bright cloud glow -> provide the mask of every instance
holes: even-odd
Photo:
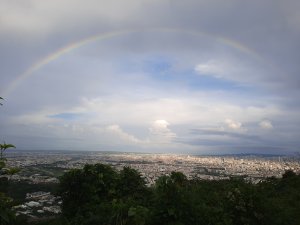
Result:
[[[227,124],[228,128],[236,130],[240,130],[242,127],[242,123],[235,121],[234,121],[230,119],[226,119],[225,122]]]

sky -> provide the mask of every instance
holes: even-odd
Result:
[[[254,0],[250,1],[232,0],[125,0],[74,0],[0,0],[0,96],[4,98],[0,111],[0,141],[15,144],[18,150],[75,150],[179,153],[188,154],[224,154],[239,153],[284,154],[300,152],[300,65],[300,2],[296,0]]]

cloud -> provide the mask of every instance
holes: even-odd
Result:
[[[36,0],[31,0],[20,3],[16,1],[2,1],[1,4],[2,26],[14,32],[18,32],[23,31],[25,35],[32,34],[38,35],[38,34],[58,32],[59,30],[63,31],[65,29],[75,29],[74,24],[72,27],[72,21],[76,21],[76,26],[83,28],[83,26],[88,24],[91,25],[100,24],[105,27],[104,20],[107,24],[120,22],[123,20],[127,20],[135,17],[136,11],[137,13],[141,6],[137,0],[129,0],[127,4],[117,1],[101,2],[101,7],[99,7],[99,1],[89,0],[88,4],[81,2],[75,2],[68,0],[59,1],[55,0],[51,1],[45,1],[41,2]]]
[[[261,140],[259,136],[245,133],[240,133],[236,132],[224,131],[226,130],[221,128],[215,129],[217,128],[212,129],[202,128],[194,129],[193,129],[190,131],[192,135],[205,136],[209,136],[215,138],[221,136],[231,138],[248,140],[257,141]]]
[[[134,146],[163,147],[170,146],[175,149],[175,141],[184,140],[189,143],[212,145],[215,141],[226,146],[255,142],[256,135],[261,136],[260,144],[268,146],[273,143],[279,146],[299,150],[300,119],[299,78],[300,38],[299,2],[287,0],[282,3],[270,0],[262,1],[257,0],[241,2],[237,0],[187,1],[133,0],[122,2],[117,0],[107,1],[90,0],[86,2],[65,0],[42,1],[38,0],[16,1],[12,0],[0,2],[0,59],[1,77],[0,90],[3,90],[18,78],[22,73],[45,57],[70,44],[98,34],[113,33],[117,31],[129,31],[126,34],[90,42],[57,58],[33,73],[16,88],[12,94],[6,97],[5,105],[1,107],[0,128],[1,137],[22,146],[21,140],[25,139],[29,149],[38,142],[50,147],[61,146],[72,149],[72,144],[85,147],[85,143],[90,143],[93,150],[102,144],[109,146]],[[208,132],[195,138],[189,131],[201,127],[224,127],[223,131]],[[53,138],[58,138],[55,144]],[[26,139],[31,134],[31,139]]]
[[[131,143],[138,144],[136,143],[141,143],[144,141],[139,140],[139,139],[132,135],[127,133],[121,129],[119,125],[110,125],[106,127],[106,130],[116,135],[124,141]]]
[[[106,127],[106,130],[110,133],[117,136],[119,138],[127,143],[137,145],[144,148],[145,147],[158,147],[162,144],[166,145],[171,144],[172,144],[174,138],[176,138],[176,134],[173,132],[168,128],[169,124],[167,121],[163,120],[155,120],[151,125],[149,129],[149,133],[146,135],[144,139],[140,139],[131,134],[130,134],[126,132],[118,125],[110,125]]]
[[[155,120],[152,125],[149,129],[150,133],[150,138],[151,142],[158,143],[170,143],[176,136],[177,135],[168,128],[168,127],[170,124],[165,120]]]
[[[273,79],[275,72],[269,68],[260,60],[254,62],[250,59],[246,57],[241,58],[240,56],[233,54],[222,56],[222,53],[216,51],[215,55],[213,59],[203,59],[203,61],[196,64],[194,71],[200,76],[210,76],[219,79],[234,82],[236,86],[238,85],[244,88],[248,86],[253,87],[261,87],[270,89],[277,81]],[[272,71],[272,78],[270,73]]]
[[[214,60],[211,60],[205,63],[201,63],[195,66],[195,71],[201,75],[209,75],[213,76],[217,78],[221,78],[226,74],[231,72],[232,68],[227,65],[223,62],[218,61]]]
[[[235,121],[230,119],[226,119],[225,122],[228,127],[229,128],[235,130],[241,130],[242,128],[242,123],[240,122]]]
[[[267,130],[273,129],[273,126],[271,121],[267,120],[264,120],[259,123],[260,128]]]

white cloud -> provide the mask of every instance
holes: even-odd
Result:
[[[216,78],[229,80],[245,85],[259,85],[268,86],[271,81],[268,73],[270,68],[267,67],[265,62],[260,59],[256,59],[256,62],[254,63],[250,60],[241,60],[238,56],[230,55],[220,56],[218,52],[216,58],[209,60],[204,60],[194,66],[195,72],[202,76],[211,76]]]
[[[259,123],[260,128],[267,130],[273,129],[273,125],[272,125],[271,121],[267,120],[264,120]]]
[[[242,123],[240,122],[235,121],[230,119],[226,119],[225,122],[227,124],[228,128],[235,130],[239,130],[242,129]]]
[[[155,120],[152,125],[149,129],[150,133],[150,138],[151,142],[158,143],[169,143],[173,140],[172,139],[176,137],[176,134],[173,132],[168,128],[169,124],[166,120]]]
[[[14,116],[11,121],[16,124],[43,124],[47,125],[61,123],[65,119],[49,117],[49,115],[56,115],[68,113],[81,115],[78,120],[66,121],[75,124],[80,124],[84,123],[87,126],[105,126],[108,124],[117,124],[121,127],[139,127],[145,129],[149,128],[149,124],[151,124],[151,129],[154,134],[156,130],[165,130],[169,129],[169,123],[178,126],[219,126],[224,123],[224,118],[227,118],[226,123],[228,128],[233,129],[238,129],[242,127],[242,124],[252,123],[256,123],[262,118],[268,118],[272,119],[283,114],[278,108],[271,106],[260,107],[254,106],[243,106],[228,102],[220,97],[212,95],[212,96],[198,94],[193,97],[188,98],[188,96],[183,97],[144,99],[123,98],[118,96],[109,96],[105,98],[92,98],[90,99],[84,98],[79,102],[70,107],[52,107],[48,106],[40,110],[24,113],[18,116]]]
[[[126,131],[123,131],[119,125],[111,125],[106,127],[107,131],[108,131],[116,135],[124,141],[131,143],[135,143],[135,144],[144,142],[140,140],[134,136],[125,132]]]
[[[229,65],[224,62],[219,61],[215,60],[211,60],[205,63],[201,63],[195,66],[195,71],[201,75],[211,75],[215,77],[220,78],[232,70],[232,69]]]
[[[156,146],[160,144],[172,144],[172,139],[176,137],[176,134],[170,130],[169,126],[168,128],[169,124],[166,120],[155,120],[151,125],[149,129],[149,133],[145,139],[140,139],[131,134],[130,134],[126,132],[118,125],[114,124],[115,125],[110,125],[106,127],[106,130],[110,133],[117,136],[122,140],[128,143],[133,144],[137,144],[143,146],[143,147],[148,146]]]

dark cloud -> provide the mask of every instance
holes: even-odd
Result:
[[[207,135],[212,136],[210,135],[217,136],[226,136],[234,138],[242,139],[246,140],[250,140],[258,142],[262,140],[261,139],[259,136],[251,135],[247,134],[237,133],[226,131],[211,130],[203,129],[193,129],[189,132],[193,135],[200,136]]]

